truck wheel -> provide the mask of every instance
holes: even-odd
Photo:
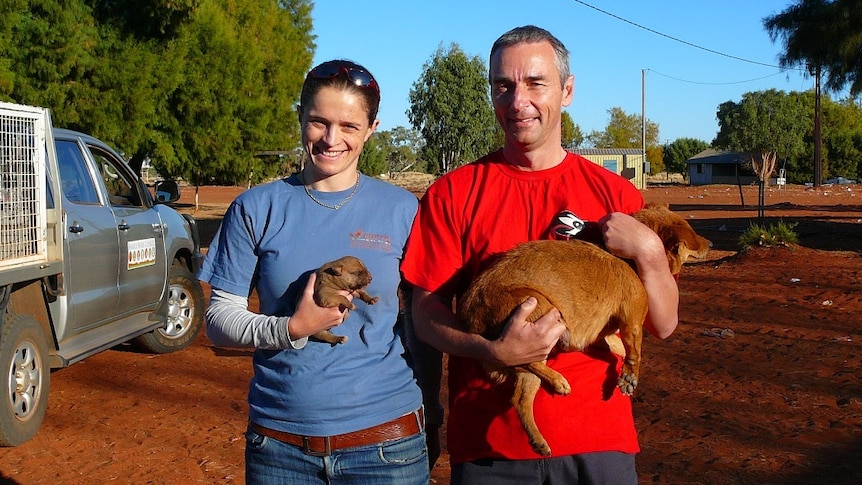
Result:
[[[170,269],[170,277],[167,295],[167,317],[164,325],[148,333],[136,337],[134,342],[148,352],[162,354],[184,349],[192,343],[199,333],[203,325],[204,311],[203,292],[200,284],[186,267],[179,264],[173,264]]]
[[[43,333],[37,321],[30,316],[6,314],[0,334],[0,369],[4,373],[0,380],[3,394],[0,398],[0,446],[16,446],[29,440],[35,436],[43,420],[46,411],[50,381],[50,369],[47,362],[48,351]]]

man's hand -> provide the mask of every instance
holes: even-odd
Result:
[[[622,213],[612,213],[600,220],[606,248],[616,256],[634,261],[638,275],[647,291],[649,302],[649,310],[644,327],[653,335],[663,340],[673,333],[678,324],[679,290],[670,271],[663,243],[657,234],[648,227],[630,216]]]
[[[496,365],[513,366],[546,360],[560,338],[566,330],[560,312],[554,308],[534,322],[526,320],[535,309],[538,303],[534,297],[530,297],[522,303],[510,318],[501,336],[495,341],[491,342],[491,351]]]
[[[608,251],[621,258],[633,260],[639,262],[645,260],[656,260],[667,265],[663,243],[655,232],[629,215],[615,211],[600,220],[605,245]]]

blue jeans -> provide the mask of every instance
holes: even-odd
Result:
[[[248,428],[246,435],[246,481],[247,485],[306,484],[320,484],[381,485],[385,484],[402,485],[428,485],[430,477],[425,435],[424,431],[409,437],[377,444],[334,451],[329,457],[308,456],[298,447],[265,437]]]

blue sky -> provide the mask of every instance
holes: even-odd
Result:
[[[548,30],[569,47],[575,83],[575,98],[567,110],[584,134],[606,128],[609,108],[619,107],[629,114],[640,115],[644,100],[647,119],[659,124],[661,143],[688,136],[710,142],[717,133],[716,109],[723,101],[739,101],[743,93],[774,88],[790,92],[813,89],[814,79],[795,70],[783,71],[776,64],[783,45],[771,42],[761,19],[782,11],[794,2],[783,0],[589,0],[584,2],[626,20],[621,20],[573,0],[441,0],[427,1],[368,0],[364,2],[341,0],[316,0],[312,14],[316,46],[314,64],[333,58],[348,58],[367,66],[378,80],[383,93],[379,116],[383,130],[410,125],[405,113],[409,107],[408,94],[425,64],[439,47],[457,43],[467,55],[480,57],[486,65],[490,47],[498,36],[513,27],[532,23]],[[664,35],[635,26],[630,21]]]

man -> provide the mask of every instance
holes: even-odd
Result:
[[[648,332],[666,339],[677,327],[678,291],[658,236],[630,216],[644,205],[642,195],[629,181],[561,148],[561,110],[572,101],[574,80],[569,70],[568,51],[556,37],[535,25],[516,28],[499,37],[490,51],[489,79],[496,118],[505,133],[505,148],[442,176],[423,196],[402,267],[406,279],[414,285],[413,314],[416,336],[449,355],[450,414],[448,424],[448,444],[454,484],[595,483],[637,483],[634,455],[639,451],[630,400],[614,387],[621,360],[606,350],[590,349],[584,352],[552,353],[565,328],[556,309],[532,323],[524,320],[536,306],[535,299],[529,298],[513,313],[501,338],[492,341],[459,330],[451,303],[490,262],[492,257],[525,241],[551,237],[551,225],[564,209],[600,226],[605,245],[613,254],[633,261],[649,295]],[[568,378],[573,392],[566,397],[540,390],[534,405],[537,422],[552,448],[551,458],[535,455],[510,403],[511,387],[490,382],[481,363],[510,366],[547,359],[549,365]]]

